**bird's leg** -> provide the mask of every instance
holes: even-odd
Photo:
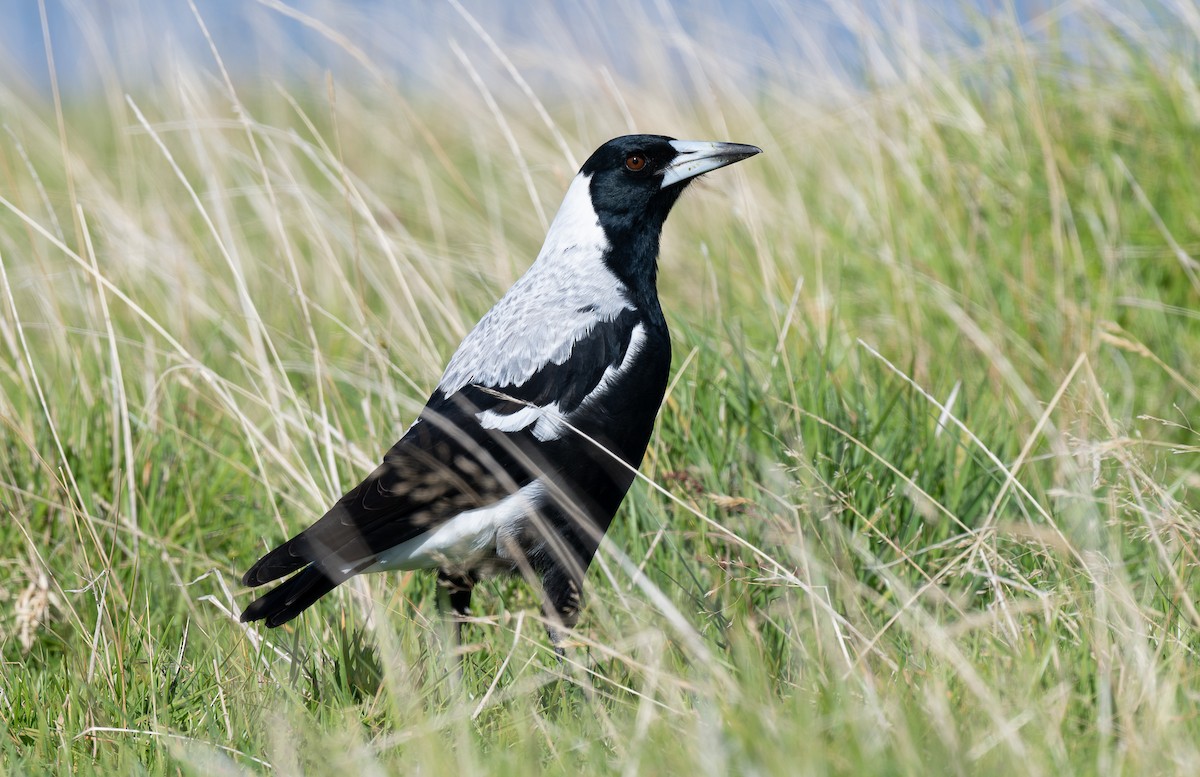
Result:
[[[439,592],[438,599],[439,609],[451,619],[454,625],[454,635],[456,644],[461,647],[462,641],[462,627],[465,618],[469,617],[469,607],[475,580],[468,574],[453,574],[439,569],[437,581]]]
[[[581,596],[582,582],[576,579],[560,566],[554,566],[543,575],[543,587],[546,600],[544,610],[548,619],[547,632],[555,653],[561,663],[565,656],[562,644],[566,636],[565,631],[574,627],[578,620],[582,603]]]

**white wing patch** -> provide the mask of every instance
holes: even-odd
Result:
[[[492,410],[479,412],[475,415],[483,428],[507,432],[515,432],[532,426],[532,434],[542,442],[563,437],[568,430],[571,419],[579,410],[567,415],[562,414],[557,401],[543,407],[528,405],[512,413],[505,414]],[[643,347],[646,336],[644,325],[639,322],[632,330],[628,347],[622,362],[607,367],[596,387],[580,402],[580,409],[585,408],[602,399],[620,377],[628,371]]]
[[[496,388],[521,385],[547,364],[561,364],[569,357],[575,343],[588,335],[593,327],[616,318],[624,310],[632,307],[624,284],[605,266],[603,258],[610,245],[590,200],[590,175],[576,175],[549,230],[543,246],[535,262],[465,338],[447,366],[438,387],[446,397],[473,383]]]
[[[491,558],[498,557],[505,558],[509,555],[504,539],[518,532],[527,517],[541,506],[546,487],[536,479],[512,494],[490,505],[461,513],[436,528],[378,554],[375,563],[363,572],[425,569],[439,567],[450,569],[470,569]]]
[[[559,409],[559,403],[555,402],[545,407],[527,406],[513,413],[505,414],[490,410],[477,413],[476,417],[483,428],[505,432],[515,432],[533,426],[532,433],[538,440],[544,442],[562,437],[566,429],[563,415]]]

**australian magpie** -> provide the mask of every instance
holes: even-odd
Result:
[[[562,629],[577,623],[584,575],[640,464],[668,381],[671,345],[656,286],[660,234],[667,215],[687,185],[699,175],[760,153],[757,147],[733,143],[682,141],[655,135],[629,135],[610,140],[594,152],[572,181],[535,262],[462,341],[419,417],[367,478],[341,498],[319,521],[259,559],[242,578],[245,585],[256,586],[293,575],[244,609],[241,621],[264,621],[270,628],[286,623],[346,579],[363,572],[436,568],[443,600],[458,617],[466,614],[474,584],[488,574],[515,573],[541,583],[552,645],[561,656]]]

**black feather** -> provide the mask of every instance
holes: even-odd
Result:
[[[295,576],[281,584],[247,606],[239,619],[243,622],[263,620],[268,627],[276,627],[290,621],[339,584],[343,580],[331,578],[314,566],[309,566]]]

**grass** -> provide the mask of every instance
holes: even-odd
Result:
[[[1200,761],[1197,453],[1200,251],[1200,103],[1187,47],[1152,51],[1153,34],[1098,11],[1082,39],[984,26],[979,46],[934,57],[898,32],[858,31],[888,59],[857,84],[778,52],[749,91],[731,60],[683,58],[690,81],[653,58],[606,77],[567,61],[546,86],[544,122],[492,51],[463,51],[437,99],[372,78],[323,84],[227,83],[213,64],[163,72],[161,86],[67,100],[61,109],[6,82],[0,93],[0,564],[7,582],[0,594],[0,773],[465,773],[1108,774],[1196,773]],[[458,674],[428,575],[396,574],[356,579],[280,632],[243,627],[232,617],[251,597],[236,580],[265,547],[305,525],[373,463],[416,413],[457,341],[529,262],[575,166],[569,159],[630,128],[613,120],[627,112],[637,129],[757,143],[767,154],[714,176],[679,204],[665,231],[660,288],[676,345],[672,382],[647,459],[589,579],[589,602],[565,666],[549,653],[532,591],[517,581],[483,585]]]

